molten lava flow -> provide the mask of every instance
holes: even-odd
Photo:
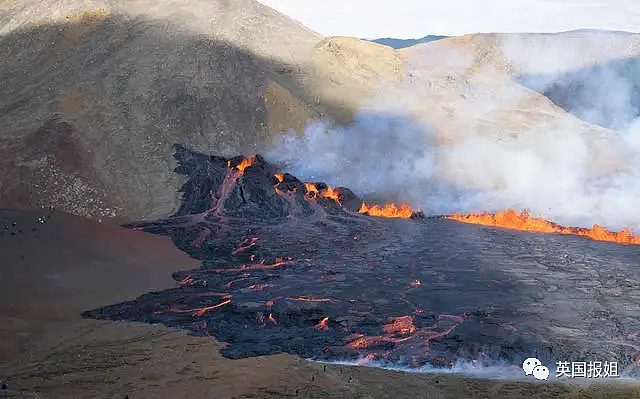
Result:
[[[415,213],[411,206],[407,204],[396,205],[395,203],[389,203],[382,205],[370,205],[363,202],[358,211],[359,213],[374,216],[393,218],[411,218]],[[340,191],[329,186],[323,184],[322,188],[318,188],[318,184],[306,182],[304,184],[307,193],[306,195],[307,199],[313,200],[321,198],[327,198],[332,200],[341,206],[343,205],[340,196]],[[278,173],[274,175],[279,183],[284,182],[284,174]],[[276,192],[282,196],[284,194],[276,188]]]
[[[241,282],[245,282],[250,276],[250,274],[245,272],[246,273],[243,273],[241,278],[235,279],[228,282],[225,285],[226,288],[229,289],[237,283]],[[212,271],[217,272],[215,271],[219,269],[204,269],[204,271]]]
[[[334,302],[334,300],[333,299],[325,298],[320,298],[300,297],[289,297],[288,300],[296,301],[311,302]]]
[[[514,210],[510,210],[498,212],[494,214],[487,213],[471,214],[454,214],[447,217],[456,221],[473,224],[478,224],[526,231],[546,233],[556,233],[568,235],[575,235],[587,237],[593,240],[615,242],[621,244],[640,244],[640,236],[633,235],[629,229],[624,229],[617,232],[605,230],[597,224],[590,228],[565,227],[541,218],[532,217],[525,209],[519,214]]]
[[[315,325],[313,329],[327,331],[329,330],[328,323],[329,317],[323,317],[320,321],[320,322]]]
[[[211,192],[211,197],[210,208],[206,211],[199,215],[198,220],[203,221],[211,213],[220,215],[225,201],[232,191],[238,178],[242,175],[244,170],[248,165],[241,169],[232,169],[227,172],[217,192]],[[227,166],[231,168],[231,162],[227,160]],[[238,170],[238,172],[234,171]]]
[[[230,296],[230,294],[229,293],[219,292],[202,292],[204,293],[199,293],[195,294],[195,296],[200,297],[209,297],[214,296],[225,297],[227,300]]]
[[[383,336],[374,336],[372,337],[362,337],[355,340],[349,343],[348,346],[354,349],[364,349],[381,346],[382,345],[395,344],[410,340],[412,336],[402,338],[398,338]]]
[[[235,167],[239,172],[241,176],[243,174],[245,169],[255,163],[256,159],[255,157],[247,157],[249,158],[245,158],[237,165]],[[231,161],[227,161],[227,166],[231,168]]]
[[[327,187],[321,190],[320,191],[314,183],[304,183],[306,188],[307,194],[310,198],[328,198],[334,200],[336,203],[341,204],[340,200],[339,195],[332,187]]]
[[[320,193],[323,198],[328,198],[332,199],[339,204],[341,204],[341,202],[339,198],[339,194],[332,188],[328,187]]]
[[[226,300],[216,305],[204,307],[195,310],[192,316],[195,317],[201,316],[207,312],[228,304],[231,302],[231,298]]]
[[[315,184],[311,183],[305,183],[304,182],[307,193],[310,197],[317,197],[319,193],[318,189],[316,188]]]
[[[183,285],[191,285],[195,284],[196,280],[194,279],[189,275],[178,281],[177,282],[178,284]]]
[[[415,332],[416,328],[413,324],[413,317],[409,316],[404,316],[400,317],[392,318],[390,323],[383,326],[383,331],[387,334],[400,334],[404,335],[411,334]]]
[[[254,291],[261,291],[267,288],[275,286],[272,284],[252,284],[248,286],[247,289]]]
[[[192,309],[182,309],[174,307],[164,311],[156,311],[153,313],[158,314],[166,312],[173,313],[192,313],[192,317],[197,317],[201,316],[210,311],[221,307],[232,302],[229,295],[224,301],[220,303],[215,305],[198,308]]]
[[[258,239],[257,237],[254,237],[243,240],[240,244],[239,247],[232,251],[232,255],[236,255],[239,253],[243,252],[252,247],[256,245]]]
[[[374,205],[368,205],[363,202],[358,212],[363,214],[367,214],[371,216],[378,216],[392,218],[410,218],[414,212],[409,204],[402,204],[398,206],[394,203],[388,203],[382,206]]]
[[[434,340],[441,338],[449,334],[454,330],[465,320],[465,316],[452,315],[446,314],[439,314],[435,323],[429,327],[417,328],[413,323],[414,320],[412,316],[404,316],[392,318],[390,323],[383,326],[384,335],[376,336],[366,336],[359,334],[346,345],[352,349],[367,349],[374,348],[393,347],[397,344],[411,340],[421,344],[422,348],[428,348],[429,343]]]
[[[363,358],[356,361],[356,365],[361,366],[366,365],[372,362],[375,362],[380,356],[375,353],[366,354]]]
[[[274,264],[265,264],[263,260],[256,264],[248,265],[244,264],[239,267],[235,268],[213,269],[205,269],[211,271],[218,273],[233,273],[241,271],[264,270],[270,269],[274,269],[287,264],[291,263],[292,258],[276,258]]]

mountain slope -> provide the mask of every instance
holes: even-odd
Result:
[[[542,94],[564,110],[589,123],[597,124],[603,127],[624,130],[640,113],[636,96],[637,88],[640,84],[640,72],[638,60],[640,53],[640,34],[614,31],[577,30],[550,34],[479,34],[445,39],[434,43],[431,51],[448,51],[452,49],[471,58],[467,71],[476,73],[482,70],[489,70],[512,77],[519,83]]]
[[[574,119],[543,96],[518,84],[513,78],[526,73],[541,73],[549,65],[516,50],[535,41],[541,58],[549,48],[549,35],[476,35],[444,39],[399,50],[368,41],[347,37],[325,38],[269,8],[251,0],[236,1],[118,0],[95,1],[90,7],[71,0],[60,2],[2,2],[0,23],[0,208],[56,207],[81,216],[146,219],[166,216],[175,211],[182,182],[173,171],[172,144],[182,144],[196,151],[226,155],[261,151],[272,136],[290,128],[301,134],[309,122],[325,116],[342,125],[350,124],[356,111],[366,108],[384,118],[396,114],[407,124],[416,119],[442,143],[458,142],[484,134],[506,138],[562,130],[580,132],[594,150],[596,160],[590,167],[602,174],[626,163],[625,154],[607,139],[614,133]],[[631,37],[583,32],[556,37],[561,49],[573,43],[615,43],[586,58],[574,57],[552,70],[569,69],[635,52],[636,36]],[[460,184],[478,184],[472,173]]]
[[[172,172],[171,145],[177,142],[214,152],[250,150],[268,132],[267,127],[303,126],[307,119],[323,112],[320,102],[303,104],[295,93],[298,86],[286,73],[297,70],[322,37],[257,2],[200,1],[186,3],[178,2],[113,1],[91,9],[75,8],[74,2],[14,3],[0,15],[0,24],[5,35],[0,38],[0,76],[3,95],[0,99],[0,207],[56,206],[80,215],[140,218],[167,214],[173,209],[180,184]],[[281,111],[282,107],[302,110],[295,113]],[[47,19],[37,19],[38,15],[52,15]]]
[[[437,165],[442,174],[461,187],[481,187],[485,189],[499,189],[508,184],[510,173],[506,168],[507,156],[513,156],[515,161],[534,154],[545,164],[563,158],[562,153],[548,150],[553,148],[584,152],[585,173],[592,178],[627,169],[632,155],[623,145],[618,132],[585,122],[568,113],[542,94],[521,85],[517,80],[518,76],[535,71],[558,72],[633,54],[637,49],[634,45],[640,36],[626,36],[587,31],[553,35],[531,34],[472,35],[445,39],[400,50],[413,75],[415,91],[420,93],[418,101],[414,95],[403,107],[435,130],[437,141],[445,146],[454,145],[460,156],[440,157]],[[558,57],[564,51],[577,44],[588,51],[580,57]],[[482,163],[494,165],[495,170],[490,177],[475,166]],[[456,171],[452,163],[464,164],[467,172]],[[580,165],[565,165],[575,171],[580,170]]]
[[[174,210],[181,183],[173,172],[171,145],[178,143],[210,153],[255,152],[260,142],[283,130],[302,131],[308,121],[326,115],[344,124],[367,95],[372,97],[380,79],[375,78],[380,52],[395,65],[398,61],[385,47],[362,41],[352,46],[347,60],[339,54],[350,46],[323,37],[287,17],[253,0],[180,1],[108,0],[93,2],[91,8],[76,1],[6,2],[0,5],[0,79],[3,95],[0,99],[0,207],[29,207],[54,206],[84,216],[145,219],[167,215]],[[349,65],[351,54],[362,53],[375,72],[357,76],[363,68]]]
[[[566,31],[568,32],[542,34],[538,33],[520,33],[474,34],[448,38],[429,44],[430,45],[453,48],[473,56],[476,69],[487,64],[500,71],[511,75],[530,74],[559,73],[566,72],[621,58],[632,57],[640,53],[640,34],[612,31],[586,30]]]

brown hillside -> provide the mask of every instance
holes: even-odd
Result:
[[[91,8],[77,7],[72,3],[4,2],[0,21],[0,73],[3,95],[0,100],[0,207],[57,207],[79,215],[100,217],[149,218],[166,215],[174,209],[180,184],[172,170],[171,144],[181,143],[195,149],[216,153],[255,152],[256,145],[271,133],[289,129],[302,130],[308,121],[324,114],[348,121],[355,102],[333,104],[338,95],[329,96],[326,90],[316,92],[326,75],[332,75],[339,66],[332,66],[329,74],[318,73],[332,52],[321,47],[321,36],[273,10],[254,1],[177,2],[113,1],[95,3]]]

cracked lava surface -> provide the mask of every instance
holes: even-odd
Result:
[[[640,246],[593,241],[579,236],[512,231],[457,221],[447,217],[426,217],[404,205],[367,205],[348,189],[303,182],[267,163],[260,156],[227,158],[204,155],[176,146],[177,172],[187,176],[181,208],[172,217],[152,222],[132,223],[127,227],[171,237],[177,247],[203,263],[199,269],[175,272],[176,288],[143,294],[135,300],[84,312],[84,317],[161,323],[218,339],[229,344],[222,352],[226,357],[237,358],[285,352],[319,360],[353,360],[408,367],[452,367],[459,362],[488,365],[500,361],[517,364],[532,356],[552,365],[558,361],[619,361],[621,374],[636,374],[636,361],[640,356],[640,342],[637,337],[640,326]]]

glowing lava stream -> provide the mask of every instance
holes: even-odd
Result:
[[[255,163],[256,159],[255,157],[245,157],[239,164],[234,167],[238,170],[240,175],[244,175],[244,170]],[[227,165],[230,169],[231,167],[231,160],[227,161]]]
[[[334,302],[334,300],[329,298],[320,298],[302,297],[289,297],[286,299],[294,301],[313,302]]]
[[[293,259],[291,258],[276,258],[275,263],[271,264],[265,264],[263,259],[258,263],[248,265],[244,264],[239,267],[235,268],[215,269],[203,269],[203,270],[216,272],[217,273],[231,273],[247,271],[256,270],[263,270],[274,269],[284,265],[290,264]]]
[[[328,325],[329,317],[326,316],[322,318],[313,328],[317,330],[328,331],[329,329]]]
[[[201,223],[211,223],[205,219],[211,214],[220,214],[221,208],[224,202],[228,197],[232,190],[238,178],[243,175],[246,168],[254,164],[257,159],[254,157],[245,157],[237,166],[231,166],[231,161],[227,159],[227,167],[229,168],[218,190],[210,192],[211,199],[209,209],[203,212],[195,214],[172,217],[166,220],[181,221],[171,225],[174,228],[186,228],[196,226]],[[207,227],[204,227],[200,232],[195,240],[190,244],[194,248],[200,248],[202,245],[213,232]],[[138,231],[144,230],[144,225],[149,223],[138,223],[131,228]],[[252,242],[246,247],[238,248],[237,253],[242,252],[256,242]]]
[[[374,205],[363,202],[357,212],[371,216],[375,216],[391,218],[403,218],[408,219],[416,212],[407,204],[400,204],[399,206],[392,202],[382,205]],[[328,198],[334,200],[338,205],[342,206],[339,192],[335,189],[329,186],[321,190],[317,188],[316,184],[306,182],[308,183],[304,183],[309,199],[322,198]],[[281,183],[284,179],[284,174],[279,173],[273,176]]]
[[[422,346],[426,348],[430,342],[449,334],[459,326],[465,319],[466,315],[461,316],[445,314],[439,314],[436,321],[431,327],[416,328],[413,322],[413,317],[409,316],[402,316],[389,319],[390,323],[383,326],[383,331],[386,335],[372,336],[365,336],[359,333],[357,338],[346,345],[353,349],[366,349],[387,344],[395,344],[413,340],[422,341]],[[451,322],[452,324],[447,327],[439,325],[444,322]]]
[[[210,311],[221,307],[232,302],[229,295],[223,302],[215,305],[198,308],[192,309],[182,309],[173,307],[167,310],[160,310],[153,312],[157,314],[165,312],[172,313],[192,313],[192,317],[197,317],[201,316]]]
[[[367,214],[371,216],[376,216],[392,218],[410,218],[414,214],[414,210],[407,204],[402,204],[398,206],[394,203],[388,203],[382,206],[374,205],[368,205],[363,202],[358,212],[363,214]]]
[[[499,227],[509,229],[534,232],[547,233],[554,233],[587,237],[593,240],[613,242],[621,244],[631,244],[640,245],[640,236],[633,235],[630,229],[624,229],[618,232],[605,230],[600,226],[596,224],[591,228],[565,227],[541,218],[533,217],[525,210],[518,214],[515,210],[511,209],[505,211],[501,211],[494,214],[487,213],[469,214],[452,214],[447,218],[465,223]]]
[[[308,194],[313,198],[323,197],[324,198],[329,198],[333,200],[340,205],[342,205],[339,197],[339,193],[335,191],[332,187],[327,187],[321,191],[317,188],[315,184],[311,183],[304,183]]]

